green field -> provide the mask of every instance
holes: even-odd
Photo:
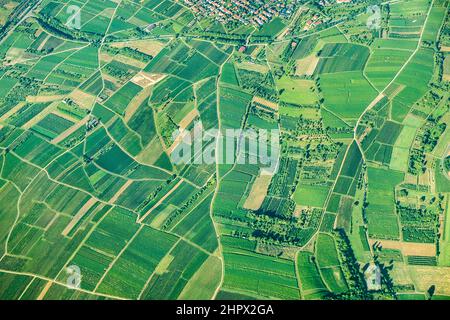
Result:
[[[104,1],[32,0],[28,1],[0,1],[0,257],[0,300],[410,300],[426,298],[434,290],[433,300],[450,298],[449,139],[449,70],[450,26],[447,1],[412,0],[369,3],[380,7],[381,29],[367,27],[372,18],[365,2],[266,0],[219,1],[187,0]],[[383,267],[381,290],[370,290],[364,277],[369,264]]]

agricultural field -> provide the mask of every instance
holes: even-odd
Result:
[[[381,300],[450,299],[450,44],[448,0],[365,1],[332,1],[276,0],[246,1],[151,0],[135,1],[62,0],[0,1],[0,261],[0,300]],[[369,27],[368,5],[380,6],[381,25]],[[381,271],[380,283],[371,282],[373,269]]]

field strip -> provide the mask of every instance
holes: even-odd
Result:
[[[43,300],[43,299],[47,293],[48,291],[51,287],[53,283],[50,281],[48,281],[43,289],[40,293],[38,297],[37,296],[37,300]]]
[[[23,296],[28,290],[33,283],[35,281],[36,277],[33,277],[31,281],[29,283],[24,289],[17,300],[22,300]]]
[[[83,217],[95,203],[97,203],[96,199],[92,198],[87,201],[79,211],[73,218],[66,227],[63,231],[62,234],[63,236],[67,236],[73,228]]]
[[[113,267],[115,264],[130,245],[139,234],[143,228],[144,226],[145,225],[141,225],[137,231],[135,233],[128,241],[126,244],[119,253],[113,260],[109,265],[107,269],[104,272],[102,276],[98,282],[95,288],[94,287],[94,292],[97,292],[98,289],[101,284],[109,272]]]
[[[65,95],[43,95],[39,96],[28,96],[26,97],[26,101],[29,103],[39,103],[52,102],[57,100],[61,100],[65,98],[67,96]]]
[[[352,125],[351,125],[343,118],[335,113],[324,106],[322,108],[333,115],[334,116],[336,117],[350,127],[352,127]]]
[[[24,276],[33,277],[50,282],[53,284],[56,284],[61,286],[65,288],[67,288],[67,284],[56,280],[51,279],[47,277],[36,274],[25,272],[12,271],[10,270],[4,269],[0,269],[0,273],[1,272],[14,275],[19,275]],[[95,295],[112,299],[119,300],[128,300],[125,298],[107,294],[97,293],[87,290],[80,288],[76,288],[71,290],[77,291],[88,294]]]
[[[104,124],[102,123],[101,125],[105,130],[109,138],[116,144],[118,148],[132,159],[137,163],[144,166],[155,168],[171,175],[174,173],[172,172],[171,172],[166,169],[153,165],[146,164],[142,163],[135,159],[137,158],[131,154],[125,149],[123,147],[110,133],[108,127]],[[110,172],[101,167],[99,167],[100,169],[110,173]],[[128,179],[130,178],[125,178]],[[154,180],[156,179],[151,179]]]
[[[52,37],[50,36],[52,35],[48,34],[47,35],[40,45],[38,46],[37,51],[42,51],[45,46],[50,38]],[[39,37],[41,33],[45,31],[41,30],[43,31],[39,33]]]
[[[410,242],[389,240],[375,239],[369,238],[369,243],[371,247],[376,243],[380,244],[383,249],[394,249],[402,251],[403,255],[408,256],[424,256],[433,257],[437,255],[436,249],[436,245],[433,243],[414,243]]]
[[[275,111],[277,111],[279,110],[279,106],[278,103],[273,102],[258,96],[254,96],[253,98],[253,102],[255,102],[259,104],[263,105],[272,109]]]
[[[87,116],[80,121],[76,123],[76,124],[60,134],[60,135],[52,140],[51,143],[56,144],[58,144],[59,143],[72,134],[87,123],[89,119],[89,116]]]
[[[320,226],[322,225],[325,215],[326,214],[323,214],[318,225],[317,229],[314,233],[309,240],[302,248],[306,248],[311,243],[320,232]],[[323,212],[325,212],[332,195],[333,191],[336,186],[338,179],[335,179],[327,196],[327,198],[322,209],[325,211]],[[337,174],[338,178],[341,174],[342,170],[344,166],[345,160],[347,156],[352,144],[350,142],[347,147],[339,170]],[[337,219],[337,215],[336,214],[335,222],[336,224]]]
[[[172,144],[168,149],[167,147],[166,153],[169,155],[171,155],[176,148],[183,142],[184,138],[188,136],[190,134],[188,131],[180,130],[180,135],[179,133]]]
[[[198,201],[198,202],[194,207],[190,208],[186,214],[172,227],[167,231],[171,232],[183,221],[198,207],[211,195],[212,195],[214,191],[211,191],[204,196],[202,197],[201,195],[201,201]],[[191,231],[197,224],[193,226],[189,231]]]
[[[112,209],[113,210],[114,206],[112,206],[95,224],[89,231],[86,235],[82,240],[78,246],[73,252],[56,276],[55,279],[57,279],[61,273],[61,272],[65,271],[68,265],[74,258],[78,253],[81,248],[81,247],[85,246],[86,241],[87,241],[92,234],[96,229],[97,227],[109,213]],[[100,252],[100,250],[91,247],[87,245],[86,246],[88,247],[95,251]],[[107,254],[105,255],[109,256],[111,255]]]
[[[0,122],[3,122],[8,119],[13,115],[17,113],[21,108],[25,106],[26,103],[24,102],[20,102],[15,106],[13,107],[7,112],[2,116],[0,118]]]
[[[388,88],[395,82],[402,72],[420,49],[424,31],[432,8],[434,4],[434,0],[432,0],[428,10],[427,15],[422,27],[419,40],[417,44],[416,48],[402,66],[391,81],[389,82],[381,92],[381,93],[385,93]],[[361,114],[355,125],[354,130],[354,140],[358,142],[357,143],[361,150],[362,150],[356,136],[357,134],[357,129],[363,117],[371,108],[372,102]],[[363,156],[365,161],[365,156],[363,151]]]
[[[304,297],[301,279],[300,280],[300,275],[298,265],[298,257],[300,250],[298,250],[295,252],[294,263],[295,273],[298,285],[300,300],[303,300],[304,298]]]
[[[257,177],[243,206],[246,209],[255,210],[259,210],[263,202],[267,195],[268,190],[273,177],[272,175],[261,175]]]
[[[128,123],[129,121],[138,109],[146,100],[150,96],[151,92],[151,87],[145,87],[140,93],[131,100],[127,107],[125,111],[124,120],[125,123]]]
[[[156,273],[157,271],[161,269],[160,265],[162,261],[163,262],[166,261],[176,247],[182,240],[183,239],[179,238],[178,239],[174,244],[172,247],[166,254],[159,262],[152,273],[148,278],[141,291],[139,294],[137,299],[140,300],[147,287]]]
[[[183,130],[187,128],[197,116],[201,116],[200,115],[197,109],[194,109],[190,112],[180,121],[179,126],[181,130]]]
[[[184,182],[184,180],[180,180],[176,185],[159,200],[155,205],[144,214],[141,218],[137,220],[138,223],[142,223],[143,220],[155,209],[169,196]]]
[[[59,102],[56,101],[47,106],[40,112],[38,114],[23,125],[22,128],[27,130],[29,129],[36,124],[46,117],[48,115],[54,111],[56,106]]]
[[[134,181],[132,180],[127,180],[123,186],[116,192],[110,200],[109,202],[112,204],[115,203],[120,196]]]

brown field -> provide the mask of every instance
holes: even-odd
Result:
[[[43,95],[41,96],[28,96],[26,97],[26,101],[30,103],[41,103],[50,102],[58,100],[61,100],[65,98],[65,95]]]
[[[77,89],[75,89],[69,96],[70,100],[71,99],[81,107],[87,109],[91,109],[96,100],[96,97],[81,90]]]
[[[145,72],[142,71],[132,78],[131,81],[132,82],[144,88],[154,85],[162,80],[166,77],[166,75],[160,74],[153,74]]]
[[[194,109],[190,112],[180,121],[179,126],[180,130],[183,130],[187,128],[192,122],[195,119],[200,116],[198,110],[196,109]]]
[[[267,193],[272,177],[271,175],[262,175],[257,177],[247,198],[245,202],[243,208],[251,210],[258,210],[261,206]]]
[[[380,243],[383,248],[390,249],[396,249],[402,251],[403,255],[408,256],[436,256],[436,245],[428,243],[416,243],[397,241],[392,240],[388,240],[368,239],[371,246],[376,242]]]
[[[269,67],[267,65],[257,64],[250,62],[242,62],[236,65],[240,69],[241,69],[258,72],[262,73],[266,73],[269,71]]]
[[[162,154],[164,151],[160,141],[159,137],[155,137],[146,147],[136,158],[137,161],[144,164],[148,164],[150,165],[155,163]]]
[[[405,176],[404,181],[406,183],[416,184],[417,182],[417,177],[411,174],[407,173]]]
[[[297,76],[308,75],[313,75],[314,72],[319,61],[319,58],[314,54],[299,60],[297,60],[296,69],[296,74]]]
[[[99,61],[102,61],[100,62],[107,64],[105,63],[110,63],[114,58],[115,57],[107,53],[103,52],[101,52],[99,56]]]
[[[263,105],[272,109],[276,111],[278,111],[279,107],[277,103],[267,100],[261,97],[255,96],[252,101]]]
[[[109,203],[113,204],[120,196],[133,182],[133,180],[127,180],[125,184],[118,190],[110,200]]]
[[[410,274],[413,281],[415,285],[417,290],[425,292],[433,285],[435,285],[437,294],[450,295],[450,267],[423,266],[409,266]]]
[[[142,104],[150,95],[152,87],[148,87],[143,90],[133,99],[132,100],[125,111],[124,121],[128,122],[137,110]]]
[[[112,46],[117,48],[130,47],[138,50],[154,57],[155,56],[162,50],[165,45],[164,43],[154,40],[138,40],[134,41],[119,42],[112,44]]]
[[[118,61],[125,64],[137,67],[138,68],[142,69],[146,67],[147,63],[125,56],[121,55],[116,55],[114,58],[114,60]]]
[[[92,198],[87,201],[79,211],[72,219],[66,227],[61,233],[63,236],[67,236],[73,228],[82,218],[88,211],[97,201],[96,199]]]
[[[52,143],[56,144],[62,141],[73,133],[80,128],[86,124],[89,118],[88,116],[87,116],[73,126],[62,133],[57,137],[52,140]]]
[[[443,79],[446,81],[450,81],[450,56],[447,55],[447,56],[444,61]],[[449,50],[450,52],[450,48],[449,46]]]
[[[53,283],[54,282],[48,281],[43,289],[40,293],[38,297],[37,296],[37,300],[43,300],[48,291],[51,287]]]

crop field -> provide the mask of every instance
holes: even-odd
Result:
[[[377,95],[375,89],[372,88],[369,83],[360,72],[356,71],[344,72],[340,73],[324,74],[320,76],[320,81],[323,92],[324,103],[327,108],[334,113],[344,119],[356,119],[361,115],[364,110]]]
[[[294,195],[294,200],[300,205],[316,207],[322,208],[324,205],[327,197],[330,191],[328,187],[323,186],[301,185],[297,189]]]
[[[394,206],[394,189],[396,185],[402,181],[403,174],[399,172],[385,170],[383,169],[369,168],[368,173],[368,179],[372,181],[372,188],[369,192],[369,198],[370,202],[367,213],[368,217],[369,233],[375,237],[391,239],[396,239],[399,235],[399,228]]]
[[[324,46],[319,55],[320,59],[315,72],[319,74],[328,73],[363,70],[369,55],[369,50],[367,47],[354,45],[353,44],[339,43],[333,44],[329,43]]]
[[[386,87],[394,78],[400,69],[405,63],[411,54],[412,53],[406,50],[384,49],[375,49],[373,53],[370,57],[365,70],[367,76],[373,84],[379,91]]]
[[[380,29],[368,29],[367,2],[265,0],[253,1],[147,0],[143,1],[89,0],[32,0],[28,1],[0,1],[0,235],[0,300],[190,300],[233,299],[333,300],[412,299],[430,297],[430,286],[436,286],[432,299],[450,298],[450,211],[449,107],[448,2],[420,0],[369,3],[381,7]],[[384,266],[380,289],[370,290],[366,278],[367,266]]]
[[[277,88],[282,92],[280,96],[281,101],[291,104],[300,105],[313,105],[317,102],[318,98],[317,94],[315,92],[315,86],[314,82],[309,80],[295,79],[284,77],[276,82]]]
[[[323,282],[320,274],[317,267],[316,263],[312,259],[313,255],[308,252],[299,252],[297,260],[297,266],[299,275],[301,291],[305,299],[312,298],[317,294],[321,294],[326,295],[327,289]]]

